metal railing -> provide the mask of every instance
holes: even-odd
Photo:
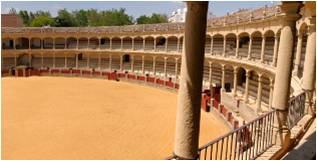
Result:
[[[305,108],[306,92],[303,92],[298,95],[290,99],[289,104],[288,112],[287,123],[288,129],[292,129],[305,114]]]
[[[237,129],[234,130],[225,135],[221,136],[214,140],[199,148],[198,153],[198,159],[203,160],[241,160],[246,159],[251,160],[256,158],[266,151],[269,148],[273,145],[273,132],[274,112],[276,111],[271,111],[248,123],[243,125]],[[173,159],[177,158],[177,156],[170,156],[165,159]]]

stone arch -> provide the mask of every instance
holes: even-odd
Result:
[[[177,46],[178,48],[177,44],[178,42],[178,38],[175,36],[168,36],[167,39],[167,52],[176,52],[177,50]]]
[[[298,35],[294,38],[295,40],[294,47],[293,51],[295,51],[294,54],[294,62],[295,64],[296,55],[297,50],[301,50],[300,55],[300,61],[298,65],[298,69],[297,76],[300,78],[302,78],[304,69],[304,63],[306,54],[306,50],[308,35],[307,36],[308,30],[308,25],[306,23],[302,23],[298,31]],[[298,37],[299,36],[303,37],[302,38],[302,42],[301,49],[297,49]]]
[[[121,49],[121,38],[117,37],[114,37],[111,39],[112,43],[112,48],[113,50],[117,50]]]
[[[138,36],[134,38],[134,50],[142,50],[143,48],[143,38],[139,36]],[[148,45],[145,39],[145,49],[147,49],[147,45]],[[152,43],[152,49],[154,44],[155,43]]]
[[[87,46],[91,49],[95,49],[99,48],[99,39],[96,37],[92,37],[90,38],[89,39],[89,46]]]
[[[2,49],[14,49],[14,40],[11,38],[2,38]]]
[[[164,36],[159,36],[157,37],[156,38],[156,51],[163,52],[165,51],[166,39]]]
[[[215,34],[217,35],[213,35],[213,42],[212,51],[212,55],[222,55],[223,51],[223,48],[224,36],[220,34]]]
[[[29,39],[25,37],[20,37],[16,39],[15,42],[16,49],[29,49]]]
[[[88,47],[88,38],[86,37],[82,37],[78,39],[78,48],[81,49],[87,49]]]
[[[236,44],[236,36],[237,38],[236,34],[232,33],[228,33],[228,35],[227,33],[225,37],[226,41],[226,47],[225,54],[229,56],[235,56]]]
[[[73,37],[69,37],[68,39],[67,37],[66,43],[67,49],[76,49],[77,47],[77,40],[78,42],[77,38]]]
[[[230,64],[224,64],[225,66],[225,87],[224,87],[226,92],[231,92],[232,87],[233,89],[234,75],[234,66]]]
[[[154,37],[150,36],[148,36],[144,38],[145,40],[145,50],[148,51],[153,51],[154,49],[154,44],[155,46],[154,41]],[[142,40],[143,42],[143,37]]]
[[[206,34],[205,41],[205,53],[211,53],[211,36],[208,34]]]
[[[55,43],[54,41],[55,45],[54,43],[55,49],[62,49],[66,48],[66,43],[67,45],[66,39],[62,37],[57,37],[59,38],[55,38]],[[77,39],[73,38],[75,39],[71,39],[72,42],[74,40],[77,46]],[[75,46],[71,46],[69,47],[73,47]],[[75,44],[70,44],[73,45]],[[71,43],[70,41],[69,43]],[[68,48],[68,45],[67,46]]]
[[[132,50],[132,38],[127,36],[128,37],[123,37],[122,40],[122,49],[127,50]]]
[[[270,63],[272,63],[273,59],[274,51],[275,38],[275,34],[274,31],[270,30],[268,30],[264,33],[265,41],[264,57],[264,61]]]
[[[41,49],[42,43],[42,42],[41,38],[37,37],[33,37],[35,38],[31,38],[31,49]]]
[[[100,49],[110,49],[110,38],[108,37],[102,37],[100,40]]]
[[[54,44],[53,43],[53,38],[51,37],[47,37],[43,38],[43,42],[42,40],[43,45],[43,49],[53,49]]]
[[[243,32],[238,35],[239,39],[239,46],[238,53],[239,57],[242,57],[247,58],[248,56],[248,50],[250,41],[250,37],[249,33],[245,32]]]
[[[262,39],[262,33],[260,31],[256,31],[251,34],[252,41],[251,54],[250,56],[252,58],[250,59],[259,60],[261,59],[261,55]]]
[[[146,74],[152,73],[153,69],[153,57],[150,55],[148,55],[144,54],[144,69]]]

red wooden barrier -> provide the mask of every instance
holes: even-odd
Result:
[[[51,69],[51,73],[53,74],[56,73],[60,73],[60,70],[58,69]]]
[[[143,76],[137,76],[137,80],[144,81],[145,81],[145,77]]]
[[[70,74],[72,72],[68,69],[63,69],[62,68],[61,73],[66,74]]]
[[[176,90],[177,89],[179,89],[179,84],[177,82],[175,85]]]
[[[126,74],[124,73],[117,73],[118,78],[124,78]]]
[[[156,79],[156,84],[163,85],[164,85],[164,80],[158,79]]]
[[[133,74],[128,74],[128,79],[136,79],[136,76]]]
[[[174,87],[174,83],[170,80],[169,81],[165,81],[165,85],[172,88]]]
[[[151,76],[147,77],[147,82],[149,82],[154,83],[155,81],[155,77],[149,77]]]
[[[30,75],[33,76],[40,76],[41,74],[39,70],[37,69],[33,69],[30,71]]]
[[[100,73],[100,71],[94,71],[93,70],[92,75],[96,76],[100,76],[101,71]]]
[[[82,75],[91,75],[91,71],[87,70],[82,70]]]
[[[9,74],[9,69],[2,69],[1,72],[2,77],[4,75]]]

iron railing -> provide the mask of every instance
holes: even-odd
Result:
[[[203,160],[241,160],[246,159],[250,160],[256,158],[266,151],[269,148],[273,145],[273,132],[274,112],[276,111],[272,111],[267,113],[248,123],[243,125],[240,127],[222,136],[221,136],[214,140],[199,148],[198,153],[198,159]],[[176,159],[176,156],[170,156],[165,159]]]
[[[305,106],[306,94],[307,93],[303,92],[302,93],[290,99],[289,104],[288,112],[287,123],[288,129],[292,129],[305,114]]]

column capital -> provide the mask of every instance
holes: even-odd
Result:
[[[245,75],[248,79],[250,76],[250,70],[244,70],[246,71]]]
[[[261,73],[259,74],[258,75],[258,82],[262,82],[262,78],[263,74]]]

